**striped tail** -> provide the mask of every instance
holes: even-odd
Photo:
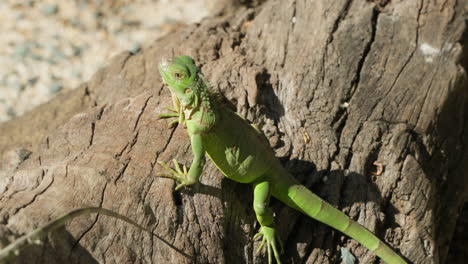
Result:
[[[328,225],[354,239],[373,252],[388,264],[404,264],[408,263],[387,245],[367,229],[351,219],[345,214],[320,198],[305,187],[299,184],[292,184],[279,195],[274,195],[279,199],[288,205],[323,223]]]

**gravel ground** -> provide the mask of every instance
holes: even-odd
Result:
[[[198,22],[209,13],[213,1],[206,0],[51,0],[0,0],[0,31],[3,35],[0,39],[0,97],[0,123],[20,115],[41,103],[46,102],[61,90],[72,89],[88,79],[113,56],[124,50],[137,51],[145,44],[165,34],[181,24]]]

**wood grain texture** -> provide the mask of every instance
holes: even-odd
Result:
[[[0,126],[0,152],[4,157],[0,163],[0,246],[64,213],[79,207],[101,206],[123,214],[148,227],[191,257],[187,257],[141,231],[108,217],[94,215],[77,219],[61,230],[50,235],[44,246],[33,245],[27,252],[21,252],[18,262],[39,263],[261,263],[266,260],[253,257],[258,243],[250,240],[258,228],[252,208],[252,189],[248,186],[225,179],[209,161],[199,184],[173,194],[174,181],[153,176],[161,170],[156,161],[176,158],[187,164],[192,160],[189,141],[183,128],[167,129],[168,121],[155,118],[171,103],[169,92],[163,87],[156,67],[161,58],[182,54],[193,55],[215,90],[226,98],[226,103],[262,128],[287,169],[312,190],[382,238],[413,263],[444,263],[459,213],[466,199],[467,185],[467,98],[466,51],[463,46],[467,8],[463,1],[351,1],[287,1],[271,0],[267,1],[235,1],[201,23],[184,27],[135,54],[121,53],[87,83],[20,118]],[[348,247],[361,263],[376,263],[377,257],[351,240],[275,201],[276,223],[286,246],[283,261],[287,263],[334,263],[339,260],[340,247]],[[384,171],[379,176],[371,173],[375,160],[384,165]]]

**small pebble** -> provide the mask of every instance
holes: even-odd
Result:
[[[83,48],[79,46],[72,44],[71,43],[72,52],[72,56],[80,56],[83,50]]]
[[[25,14],[23,13],[18,13],[16,16],[17,21],[18,20],[21,20],[25,18]]]
[[[53,15],[58,13],[59,8],[57,4],[50,4],[52,5],[47,5],[42,8],[41,11],[44,15],[48,16]]]
[[[135,20],[125,19],[122,21],[123,25],[133,27],[137,27],[141,25],[141,21]]]
[[[35,54],[34,53],[30,55],[30,58],[36,61],[43,61],[44,59],[41,55]]]
[[[132,54],[135,54],[141,50],[141,46],[143,46],[139,43],[135,43],[129,50]]]
[[[76,16],[73,17],[68,20],[68,21],[70,24],[71,25],[74,27],[80,27],[81,25],[80,18]]]
[[[82,74],[81,70],[77,69],[73,69],[71,73],[71,76],[74,78],[79,78],[83,75]]]
[[[53,83],[49,89],[50,93],[54,94],[57,93],[63,89],[63,85],[57,83]]]
[[[31,85],[35,85],[39,79],[39,78],[40,77],[37,76],[33,77],[29,79],[28,80],[28,84]]]
[[[58,61],[54,58],[49,58],[46,60],[49,64],[54,65],[58,64]]]
[[[56,59],[60,61],[60,60],[64,59],[68,58],[67,57],[58,46],[55,46],[51,48],[51,56]]]
[[[27,44],[23,44],[16,47],[12,55],[13,59],[18,60],[23,60],[30,54],[31,50],[31,49],[30,45],[26,43]]]
[[[14,89],[19,90],[23,90],[25,87],[25,85],[19,82],[14,82],[10,84],[10,88],[11,87]]]
[[[7,115],[12,118],[16,117],[16,113],[14,109],[10,106],[8,106],[7,109]]]

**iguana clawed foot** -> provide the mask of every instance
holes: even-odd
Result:
[[[158,117],[161,118],[169,118],[176,117],[176,119],[170,122],[168,126],[168,127],[172,127],[178,123],[179,123],[180,117],[180,112],[177,110],[173,108],[165,108],[170,111],[169,113],[159,114]]]
[[[183,111],[183,109],[179,100],[174,94],[172,94],[172,98],[173,108],[171,108],[167,107],[166,109],[170,111],[169,113],[159,114],[158,117],[161,118],[169,118],[176,117],[176,119],[170,122],[168,126],[168,127],[172,127],[178,123],[184,125],[185,121],[185,115]]]
[[[277,263],[279,264],[281,263],[280,258],[280,253],[283,253],[283,245],[279,236],[276,230],[272,227],[265,226],[261,226],[261,230],[254,236],[254,240],[255,239],[259,237],[263,237],[262,241],[256,253],[257,254],[260,252],[265,244],[267,245],[268,261],[269,264],[272,264],[272,251]],[[277,247],[278,243],[281,250],[279,253]]]
[[[165,162],[159,160],[159,164],[167,170],[170,174],[158,174],[155,176],[162,177],[173,179],[180,183],[175,189],[176,191],[181,188],[188,185],[194,184],[197,181],[193,181],[188,175],[188,170],[186,166],[184,165],[180,166],[180,165],[175,158],[172,161],[174,165],[174,169],[168,166]]]

